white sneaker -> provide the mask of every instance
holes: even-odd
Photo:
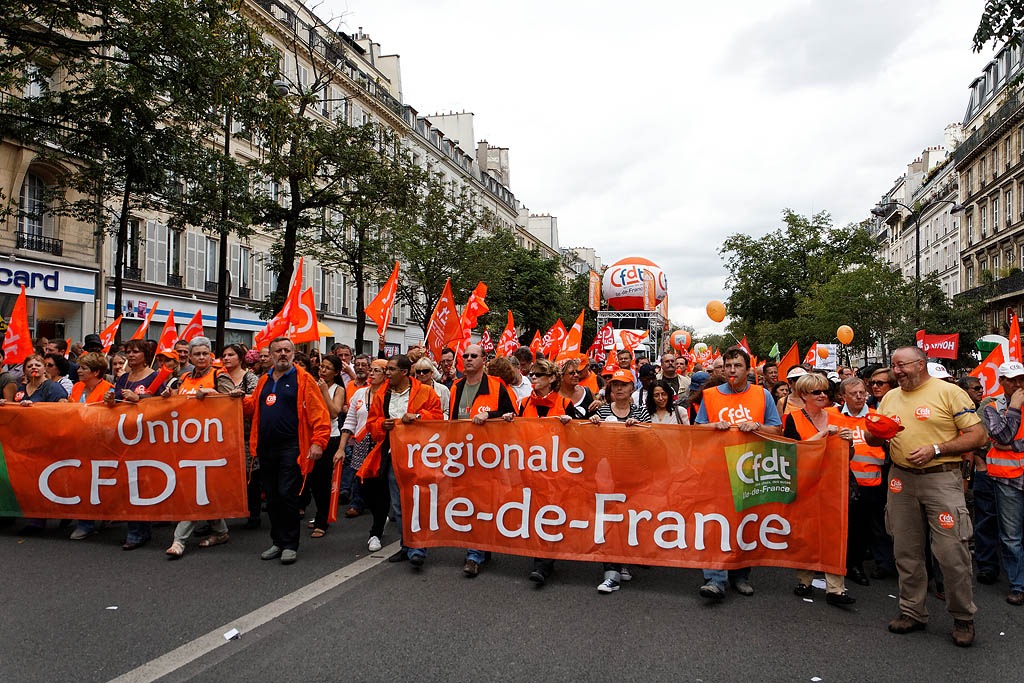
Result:
[[[598,592],[605,593],[611,593],[620,590],[620,582],[610,578],[604,580],[597,588]]]
[[[368,550],[371,552],[376,552],[382,549],[382,544],[380,539],[376,536],[371,536],[368,541]]]
[[[621,581],[631,581],[633,577],[628,567],[622,566],[620,573]]]

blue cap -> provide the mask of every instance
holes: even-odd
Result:
[[[701,371],[693,374],[691,377],[690,391],[695,391],[700,390],[703,386],[710,378],[710,374],[706,372]]]

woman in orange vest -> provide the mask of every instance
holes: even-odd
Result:
[[[235,390],[235,385],[228,373],[214,367],[211,340],[202,336],[197,336],[189,342],[190,361],[193,366],[193,370],[181,376],[178,386],[177,393],[182,396],[192,396],[200,400],[213,393],[228,394]],[[172,559],[180,558],[184,552],[184,545],[197,526],[197,521],[187,520],[178,523],[174,533],[174,540],[165,553]],[[227,525],[225,519],[209,520],[212,531],[211,535],[199,543],[200,547],[210,547],[225,543],[229,540]],[[165,397],[170,395],[170,390],[164,390]]]
[[[852,439],[852,431],[847,427],[839,427],[830,423],[831,414],[825,410],[831,405],[829,398],[829,381],[825,376],[815,373],[808,373],[799,377],[794,384],[794,394],[804,406],[785,415],[783,436],[800,441],[815,441],[836,434],[845,439]],[[826,573],[826,602],[831,605],[844,606],[855,603],[856,599],[849,595],[845,587],[845,576]],[[797,570],[797,584],[793,592],[799,596],[810,595],[814,572],[805,570]]]
[[[103,378],[109,366],[106,357],[100,352],[90,352],[84,354],[77,359],[79,381],[73,385],[69,399],[62,399],[61,402],[84,403],[95,403],[103,401],[106,392],[112,388],[112,384]]]
[[[595,405],[595,397],[593,392],[579,381],[581,364],[580,360],[576,358],[570,358],[561,361],[557,365],[560,370],[560,380],[555,387],[559,395],[569,400],[573,405],[581,418],[586,417],[596,411],[600,404]]]
[[[564,376],[558,372],[558,368],[551,360],[539,359],[532,365],[530,376],[533,380],[533,392],[520,403],[519,417],[532,418],[556,418],[563,424],[570,422],[573,417],[583,417],[571,401],[554,390]],[[555,559],[545,558],[533,558],[533,570],[529,573],[528,578],[539,586],[544,585],[553,572]],[[511,412],[502,417],[510,423],[515,418]],[[567,365],[576,361],[566,361]]]

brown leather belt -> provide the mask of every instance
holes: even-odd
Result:
[[[893,463],[894,467],[904,472],[918,475],[951,471],[960,470],[961,466],[959,462],[949,462],[934,466],[923,468],[909,468]]]

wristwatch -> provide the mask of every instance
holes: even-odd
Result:
[[[938,444],[933,444],[934,454],[937,457],[941,455],[941,452]]]

